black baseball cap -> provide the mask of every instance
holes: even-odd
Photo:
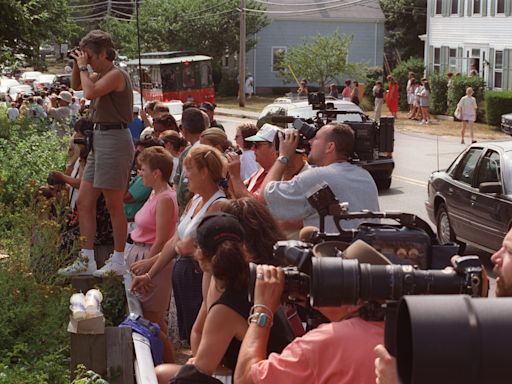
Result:
[[[244,231],[238,219],[233,215],[223,212],[217,212],[205,216],[198,225],[196,232],[196,239],[200,248],[212,254],[216,252],[217,248],[223,241],[230,240],[239,242],[243,242],[244,238]]]
[[[206,102],[201,103],[199,110],[210,111],[214,111],[216,107],[216,104],[212,103],[206,101]]]

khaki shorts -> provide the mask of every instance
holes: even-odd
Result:
[[[134,152],[134,147],[129,129],[113,129],[105,131],[94,130],[93,148],[89,154],[83,176],[83,180],[92,183],[94,188],[101,189],[123,190],[127,188],[129,179],[130,170],[133,162]]]

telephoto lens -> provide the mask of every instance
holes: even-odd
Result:
[[[512,364],[510,364],[510,353],[512,345],[512,298],[471,298],[466,295],[441,295],[437,296],[404,296],[399,305],[396,327],[397,367],[402,384],[480,384],[484,383],[503,384],[512,382]]]
[[[375,301],[398,300],[405,295],[434,294],[469,294],[473,296],[480,296],[482,291],[482,272],[479,258],[475,256],[464,256],[455,269],[441,270],[419,270],[407,265],[374,265],[362,263],[354,259],[350,260],[334,257],[313,257],[310,287],[310,300],[312,306],[319,307],[339,306],[345,304],[356,304],[360,301]]]

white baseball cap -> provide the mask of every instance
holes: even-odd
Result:
[[[273,142],[276,135],[279,130],[279,127],[266,123],[260,129],[257,133],[256,135],[245,138],[245,141],[260,142],[266,141],[267,142]]]

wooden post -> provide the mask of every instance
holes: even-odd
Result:
[[[106,362],[109,379],[110,384],[134,384],[134,357],[132,343],[132,332],[130,328],[108,327],[105,329],[107,342],[106,351]]]
[[[83,364],[89,369],[99,374],[103,377],[107,376],[106,342],[106,338],[105,334],[94,335],[76,334],[71,333],[71,376],[74,377],[75,370],[78,364]]]
[[[245,7],[245,0],[241,0],[240,3],[240,40],[239,57],[238,55],[239,63],[239,107],[245,107],[245,76],[246,54],[246,30]]]

